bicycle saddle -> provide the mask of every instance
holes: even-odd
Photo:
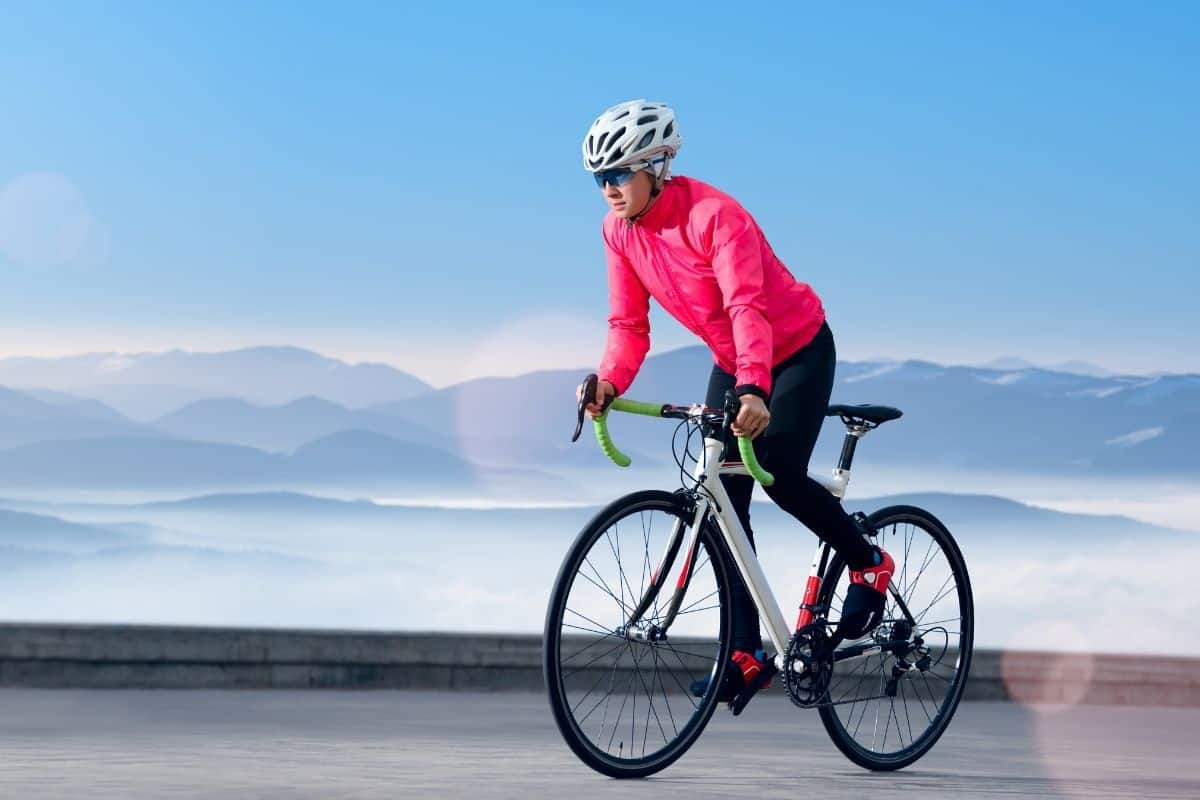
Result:
[[[878,424],[901,417],[903,412],[897,408],[879,405],[865,404],[854,405],[836,404],[828,406],[826,416],[840,416],[861,419]]]

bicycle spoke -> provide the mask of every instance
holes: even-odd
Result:
[[[672,669],[670,673],[674,678],[681,691],[695,709],[698,705],[697,701],[693,699],[693,697],[689,689],[684,687]],[[675,650],[671,643],[667,641],[666,646],[675,656],[685,674],[688,674],[688,669],[683,660]]]
[[[616,645],[587,663],[579,667],[574,668],[567,672],[561,673],[564,679],[570,675],[574,674],[588,668],[596,662],[619,649],[624,642],[622,640]],[[573,654],[573,657],[578,654]]]
[[[899,683],[899,689],[902,699],[904,702],[904,707],[910,738],[910,744],[915,742],[915,737],[913,733],[911,719],[908,706],[908,701],[904,693],[905,680],[901,680]]]
[[[886,752],[887,742],[887,737],[890,730],[890,725],[892,718],[892,711],[894,711],[894,702],[889,705],[888,713],[885,716],[885,728],[883,736],[883,740],[880,746],[881,751]],[[882,700],[880,700],[880,706],[882,706]]]
[[[616,524],[613,525],[616,532],[616,543],[615,547],[617,560],[617,567],[621,583],[623,587],[623,591],[627,590],[631,600],[635,597],[634,593],[626,575],[623,562],[620,552],[620,535],[616,528]],[[642,595],[637,595],[639,601]]]
[[[918,573],[913,579],[912,585],[908,588],[908,596],[912,596],[920,579],[931,560],[937,553],[932,551],[936,541],[931,537],[927,550]]]
[[[628,608],[623,601],[614,594],[593,565],[585,559],[585,563],[592,568],[594,574],[600,579],[601,583],[599,584],[588,575],[581,570],[578,574],[587,580],[598,589],[603,592],[616,601],[621,612],[623,619],[632,613],[632,609]]]
[[[716,658],[709,654],[697,653],[687,650],[682,650],[675,647],[667,640],[666,643],[674,652],[711,662],[715,662]]]
[[[948,595],[952,591],[957,590],[957,585],[947,588],[947,584],[955,578],[952,572],[942,584],[937,595],[934,600],[921,611],[920,614],[915,616],[915,620],[919,624],[923,618],[935,604]]]
[[[865,716],[870,705],[869,698],[864,698],[864,704],[862,713],[858,725],[855,730],[855,736],[857,736],[858,726],[860,726],[865,719]],[[869,665],[872,661],[868,658],[865,662]],[[881,675],[881,681],[882,679],[882,673]]]
[[[912,531],[913,525],[908,525],[909,532],[913,534],[910,538],[909,533],[905,533],[904,564],[902,569],[903,579],[901,592],[902,596],[908,596],[907,588],[908,584],[907,579],[907,568],[912,540],[915,540],[915,532]]]
[[[565,665],[568,661],[581,655],[596,646],[607,642],[609,638],[614,638],[624,642],[624,639],[614,634],[608,634],[606,635],[601,635],[589,644],[563,657],[562,662]]]
[[[665,685],[660,676],[659,683],[663,698],[663,702],[666,708],[675,735],[678,736],[678,727],[675,722],[668,695],[667,694]],[[659,672],[659,666],[660,662],[657,652],[657,647],[651,650],[655,662],[656,676]],[[669,672],[669,667],[664,669]]]
[[[627,689],[623,696],[622,703],[615,722],[613,732],[610,737],[607,747],[608,750],[611,751],[613,741],[620,726],[620,720],[631,693]],[[630,670],[629,681],[629,688],[632,688],[633,676],[633,672]]]
[[[691,610],[685,611],[681,611],[677,612],[676,616],[687,614],[693,614],[709,610],[718,609],[721,607],[718,605],[713,605]]]
[[[617,637],[615,633],[600,630],[582,627],[563,622],[562,627],[585,632]]]
[[[861,689],[862,681],[865,676],[866,670],[869,665],[869,659],[863,659],[861,667],[858,673],[858,680],[855,687],[854,693],[854,698],[847,713],[850,719],[853,719],[854,707],[857,703]]]
[[[608,631],[604,630],[604,626],[583,614],[568,607],[566,610],[573,614],[598,627],[595,632],[616,636],[617,634],[609,630]]]
[[[647,575],[650,569],[649,558],[649,535],[644,520],[644,515],[641,515],[642,523],[644,547],[644,559],[643,563],[641,591],[640,597],[645,597],[645,586]]]
[[[631,602],[633,602],[633,592],[626,579],[620,554],[620,540],[619,533],[616,539],[615,547],[609,532],[606,531],[606,537],[609,543],[610,551],[614,556],[616,561],[619,579],[618,583],[621,589],[622,597],[624,597],[625,592],[628,588]],[[624,606],[623,600],[621,605]]]
[[[571,711],[573,716],[583,702],[595,689],[603,679],[605,676],[602,674],[593,684],[586,694],[582,697]]]
[[[616,678],[616,674],[620,661],[619,655],[615,660],[610,674],[609,691],[606,696],[605,709],[600,730],[600,737],[602,737],[607,723],[608,714]]]
[[[876,700],[877,706],[875,716],[874,732],[872,738],[872,749],[874,749],[875,743],[878,733],[879,712],[881,704]],[[885,684],[884,680],[883,659],[881,653],[880,672],[880,687],[876,694],[881,694]]]
[[[578,720],[578,724],[582,727],[583,724],[600,705],[605,702],[605,700],[611,697],[611,693],[609,693],[599,699],[593,706],[588,713]],[[601,675],[600,681],[606,676]],[[581,701],[579,705],[583,705]]]
[[[680,614],[691,609],[696,605],[707,600],[717,594],[719,590],[715,589],[713,591],[703,597],[702,597],[680,610]]]
[[[934,693],[932,687],[928,684],[927,672],[922,672],[920,676],[924,685],[929,693],[930,699],[936,711],[940,712],[941,705]]]

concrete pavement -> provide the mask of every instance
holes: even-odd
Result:
[[[376,690],[0,690],[0,798],[473,798],[722,798],[875,797],[895,791],[922,797],[1200,798],[1200,710],[1101,706],[1025,706],[1018,703],[964,703],[944,737],[927,757],[897,774],[870,774],[849,763],[830,743],[814,711],[800,711],[779,698],[761,697],[736,719],[720,708],[699,742],[674,766],[647,780],[626,782],[602,777],[579,763],[560,739],[543,694]]]

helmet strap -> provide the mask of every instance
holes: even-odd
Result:
[[[652,189],[652,196],[656,196],[661,192],[667,178],[671,157],[668,153],[664,158],[661,168],[655,172],[655,178],[654,185]]]
[[[671,158],[671,155],[666,155],[660,169],[653,172],[654,176],[654,183],[651,189],[650,197],[645,207],[635,215],[626,220],[626,225],[631,225],[637,221],[648,212],[657,200],[662,191],[665,182]]]

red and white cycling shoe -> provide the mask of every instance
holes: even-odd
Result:
[[[875,550],[877,563],[862,569],[849,571],[850,585],[847,590],[836,634],[841,639],[855,639],[866,635],[881,623],[886,600],[888,587],[895,570],[894,560],[887,552],[876,546]]]
[[[886,595],[887,589],[895,569],[894,560],[887,552],[876,546],[874,549],[878,556],[878,564],[859,570],[850,570],[850,584],[866,584],[882,595]]]
[[[731,656],[731,662],[726,670],[724,680],[718,694],[718,701],[727,702],[735,715],[739,714],[752,697],[760,690],[768,687],[777,671],[773,659],[768,659],[761,649],[753,653],[741,650],[734,650]],[[709,680],[704,678],[692,682],[691,692],[701,698],[707,691]]]

